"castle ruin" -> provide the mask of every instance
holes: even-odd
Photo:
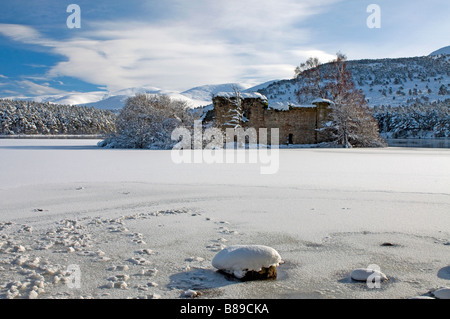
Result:
[[[214,125],[222,129],[232,128],[238,125],[243,128],[255,128],[258,133],[260,128],[268,128],[268,141],[271,141],[270,128],[279,128],[279,144],[316,144],[330,141],[329,135],[319,130],[328,120],[331,101],[322,99],[313,100],[311,105],[295,106],[290,106],[284,110],[271,108],[266,97],[258,93],[241,93],[238,95],[231,93],[220,93],[213,97],[214,115]],[[241,116],[237,119],[235,114],[232,111],[238,107]]]

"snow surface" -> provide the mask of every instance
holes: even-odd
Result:
[[[267,98],[261,94],[257,92],[252,92],[250,93],[240,93],[240,96],[244,99],[258,99],[267,100]],[[233,92],[218,92],[216,95],[216,96],[226,98],[231,98],[235,97],[235,93]]]
[[[0,238],[0,298],[4,297],[17,280],[23,284],[42,273],[46,288],[38,292],[38,298],[77,298],[81,297],[110,298],[144,297],[179,298],[189,289],[202,292],[201,298],[406,298],[423,295],[431,290],[448,286],[450,259],[450,150],[394,148],[378,149],[280,149],[280,169],[276,175],[261,175],[259,164],[173,164],[169,151],[103,149],[96,147],[97,140],[2,140],[0,144],[0,200],[0,230],[8,239]],[[272,247],[283,257],[284,263],[277,268],[277,280],[245,283],[229,281],[212,266],[211,261],[221,249],[234,245],[262,245]],[[379,289],[369,289],[362,283],[348,281],[351,270],[367,267],[375,263],[390,280]],[[61,271],[70,265],[79,265],[81,272],[81,289],[71,289],[63,283]],[[29,296],[31,287],[16,290],[25,297]],[[382,246],[386,242],[394,243],[392,247]]]
[[[233,274],[238,278],[243,278],[248,271],[260,271],[263,267],[268,268],[272,266],[279,266],[281,261],[281,257],[277,251],[271,247],[260,245],[233,245],[225,248],[221,251],[213,258],[212,263],[213,266],[218,269]]]

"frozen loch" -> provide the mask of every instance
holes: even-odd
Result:
[[[186,291],[193,298],[405,298],[429,296],[429,292],[449,285],[450,199],[450,150],[401,148],[363,149],[279,149],[279,171],[275,174],[261,174],[259,163],[175,164],[169,151],[105,149],[96,147],[98,140],[17,140],[1,139],[0,144],[0,199],[0,298],[186,298]],[[348,280],[353,269],[366,269],[371,264],[391,279],[372,289],[362,282]],[[242,280],[245,276],[272,267],[276,269],[276,280]],[[218,269],[242,279],[236,280],[221,273]],[[435,292],[444,298],[448,291]]]

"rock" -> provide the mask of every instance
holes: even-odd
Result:
[[[187,298],[195,298],[201,296],[201,293],[190,289],[188,290],[183,292],[182,297]]]
[[[30,282],[26,282],[24,283],[23,283],[20,285],[21,286],[17,288],[20,290],[24,290],[28,289],[28,286],[32,283]]]
[[[109,282],[105,285],[105,288],[112,289],[113,289],[115,285],[114,282],[111,281]]]
[[[281,258],[277,251],[270,247],[259,245],[238,245],[234,246],[228,246],[218,253],[212,260],[212,265],[219,270],[226,273],[231,274],[240,279],[245,280],[276,279],[277,273],[276,268],[282,262]]]
[[[119,265],[115,267],[117,268],[116,269],[120,271],[128,271],[129,269],[130,268],[126,265]]]
[[[37,287],[38,289],[40,288],[44,288],[45,284],[44,285],[44,281],[38,280],[40,281],[36,281],[34,284],[34,287]]]
[[[53,284],[58,284],[60,282],[61,278],[58,276],[54,276],[53,280]]]
[[[126,265],[117,265],[110,267],[106,270],[113,271],[128,271],[129,269],[130,268]]]
[[[14,252],[24,252],[26,251],[25,247],[21,245],[18,245],[13,248]]]
[[[110,281],[104,286],[105,288],[114,289],[114,288],[126,290],[128,289],[128,286],[126,282],[124,281]],[[108,278],[108,280],[111,280],[113,278]]]
[[[119,281],[125,282],[129,280],[130,278],[130,276],[125,274],[119,274],[115,276],[119,279]]]
[[[128,288],[127,283],[123,281],[119,281],[119,282],[114,283],[114,287],[117,288],[124,289],[122,290],[127,290]]]
[[[433,293],[434,296],[439,299],[450,299],[450,288],[446,287],[444,288],[442,288],[435,291]]]
[[[436,299],[429,296],[414,296],[416,297],[407,298],[410,299]]]
[[[18,257],[11,263],[18,265],[18,266],[22,266],[27,260],[28,262],[28,256],[25,256],[23,255]]]
[[[377,277],[382,281],[389,280],[385,274],[376,270],[365,268],[359,268],[354,270],[353,270],[350,276],[352,280],[365,282],[370,278],[368,277],[372,276],[372,278]]]
[[[148,265],[152,262],[150,262],[143,258],[139,257],[134,257],[136,258],[130,258],[128,261],[132,262],[133,264],[140,265]]]
[[[274,266],[267,267],[269,268],[264,267],[259,271],[248,271],[242,279],[244,281],[259,280],[276,279],[277,275],[277,268]]]
[[[38,292],[34,290],[32,290],[28,295],[28,299],[37,299],[38,297]]]
[[[188,257],[190,258],[186,258],[185,261],[190,262],[203,262],[204,260],[204,258],[200,257]]]
[[[138,253],[142,254],[151,255],[155,253],[151,250],[149,249],[143,249],[139,251],[138,252]]]
[[[155,276],[158,272],[158,270],[156,269],[145,269],[141,270],[140,274],[144,276]]]
[[[95,260],[102,262],[106,262],[111,260],[111,258],[104,256],[100,256],[102,257],[99,257]]]
[[[21,294],[19,292],[18,290],[11,291],[13,290],[8,290],[6,293],[6,299],[13,299]]]

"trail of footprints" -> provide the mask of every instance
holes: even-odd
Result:
[[[152,218],[160,216],[183,214],[191,214],[191,216],[201,216],[201,214],[184,210],[166,210],[148,213],[142,213],[116,218],[106,219],[99,217],[87,217],[79,220],[67,219],[58,222],[50,229],[34,231],[32,226],[17,224],[10,222],[0,223],[0,298],[12,299],[17,298],[71,298],[75,295],[63,287],[73,280],[73,273],[67,270],[69,260],[78,260],[74,257],[82,258],[80,261],[98,263],[105,263],[104,270],[100,276],[105,276],[105,284],[99,287],[100,296],[107,297],[112,295],[109,291],[135,289],[138,294],[137,298],[159,298],[159,294],[148,294],[149,290],[159,286],[155,281],[159,270],[152,267],[152,259],[158,253],[147,247],[143,234],[130,231],[127,227],[127,221]],[[124,238],[136,247],[131,256],[121,264],[113,264],[116,258],[97,248],[100,243],[98,237],[92,234],[99,231],[103,233],[99,237],[109,234],[110,242],[116,240],[117,236]],[[239,233],[229,229],[229,223],[225,221],[214,222],[217,233],[223,236],[235,235]],[[222,250],[228,240],[221,236],[207,244],[206,248],[213,252]],[[189,271],[192,264],[198,265],[203,263],[204,257],[186,257],[187,266],[182,270]],[[90,295],[82,295],[78,298],[94,298]],[[212,221],[209,217],[205,221]]]
[[[162,297],[154,292],[158,285],[158,269],[152,265],[159,253],[148,248],[143,234],[129,230],[126,221],[149,219],[156,217],[190,213],[193,216],[202,216],[198,213],[193,213],[187,210],[168,210],[149,213],[143,213],[109,219],[87,217],[79,220],[65,219],[56,223],[51,229],[35,230],[31,226],[5,222],[0,224],[0,298],[12,299],[19,298],[92,298],[122,296],[117,292],[124,292],[129,298],[154,299]],[[189,256],[184,259],[186,265],[176,279],[170,282],[166,288],[180,290],[179,298],[195,298],[203,294],[196,289],[210,290],[214,285],[210,283],[211,279],[204,272],[209,266],[205,267],[203,257]],[[98,286],[95,295],[76,295],[64,287],[73,280],[73,275],[67,268],[69,260],[76,260],[76,258],[91,265],[98,265],[96,276],[104,279],[104,283]],[[210,218],[206,218],[216,232],[218,236],[205,244],[205,248],[214,253],[224,249],[238,232],[230,228],[230,223],[226,221],[214,221]],[[123,240],[133,247],[124,259],[115,255],[114,248],[117,240]],[[111,250],[111,255],[97,247],[105,244],[105,251]],[[106,244],[101,241],[105,237],[110,239]],[[422,297],[432,297],[432,291]],[[95,233],[101,233],[96,239]]]

